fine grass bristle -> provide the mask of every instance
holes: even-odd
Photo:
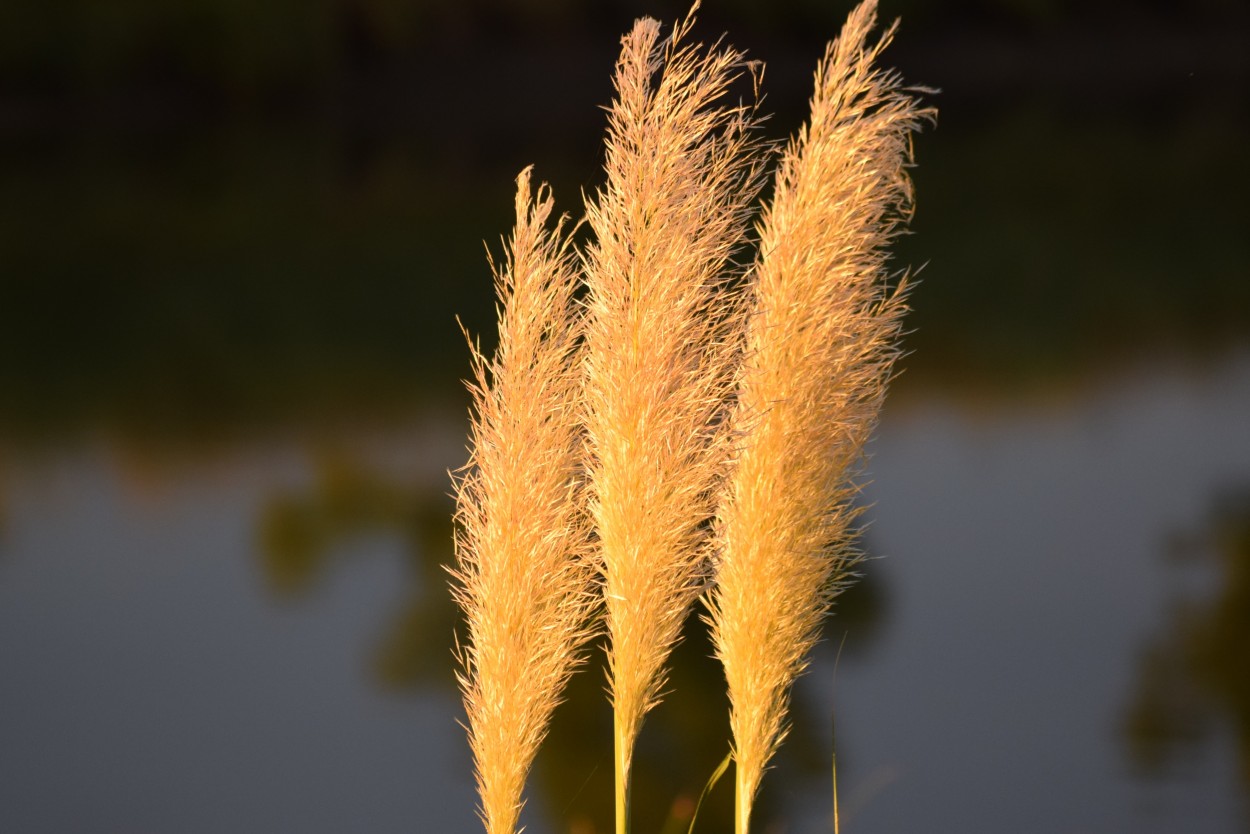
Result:
[[[705,49],[684,44],[693,21],[690,16],[663,42],[657,21],[641,19],[624,39],[615,72],[616,97],[609,111],[605,186],[587,204],[587,220],[595,238],[582,259],[587,287],[586,392],[591,516],[596,530],[608,637],[609,685],[615,717],[618,834],[628,828],[628,786],[633,747],[645,715],[660,699],[666,659],[707,576],[706,523],[713,513],[714,487],[724,468],[727,436],[723,428],[741,322],[726,290],[734,253],[742,246],[750,224],[750,207],[762,184],[763,152],[754,132],[758,120],[753,107],[723,105],[726,90],[743,68],[743,54],[728,48]]]
[[[737,787],[736,829],[745,834],[764,770],[784,737],[790,687],[801,671],[834,596],[852,577],[859,556],[851,546],[857,512],[852,503],[865,442],[873,429],[898,352],[900,321],[905,309],[905,282],[890,290],[886,246],[899,233],[911,207],[910,136],[933,112],[921,107],[896,74],[876,68],[875,61],[892,36],[893,27],[875,44],[865,42],[875,22],[876,0],[866,0],[855,9],[818,67],[810,119],[781,158],[772,205],[765,209],[760,229],[760,254],[750,282],[751,308],[745,356],[731,422],[740,443],[717,515],[717,583],[709,601],[709,617],[716,652],[724,666],[729,689]]]
[[[480,814],[488,834],[515,834],[525,779],[567,679],[579,661],[596,601],[582,488],[581,367],[577,352],[581,326],[574,299],[578,279],[575,260],[566,239],[563,219],[547,229],[553,202],[545,186],[532,198],[528,169],[517,180],[516,224],[502,269],[493,265],[500,299],[498,347],[490,361],[473,348],[474,372],[470,459],[456,486],[458,527],[452,591],[466,618],[467,641],[460,651],[460,679],[480,799]]]

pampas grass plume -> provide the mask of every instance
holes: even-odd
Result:
[[[858,555],[852,550],[854,479],[894,367],[905,289],[889,289],[886,246],[900,231],[910,209],[910,136],[933,112],[921,108],[896,74],[878,69],[874,61],[893,36],[893,27],[874,45],[865,41],[875,22],[876,0],[866,0],[855,9],[818,67],[809,121],[785,151],[778,170],[774,197],[761,222],[760,255],[752,279],[751,315],[733,422],[741,446],[717,516],[718,568],[709,615],[715,649],[724,666],[729,690],[737,788],[736,828],[744,834],[764,770],[784,737],[790,685],[801,671],[834,596],[852,577]]]
[[[498,348],[489,360],[474,347],[470,461],[456,481],[457,527],[453,593],[467,621],[459,673],[486,834],[516,834],[526,776],[563,690],[602,614],[614,721],[616,832],[628,834],[632,756],[645,716],[661,700],[667,661],[694,601],[707,589],[707,622],[728,683],[736,779],[735,832],[746,834],[765,769],[785,737],[790,693],[837,593],[855,577],[856,479],[895,365],[908,286],[889,274],[887,247],[903,230],[911,210],[911,136],[933,115],[895,73],[875,66],[895,28],[870,44],[877,0],[862,0],[818,66],[810,118],[780,157],[771,204],[763,209],[756,262],[746,276],[734,259],[750,239],[752,213],[771,151],[757,136],[756,106],[725,104],[729,88],[748,64],[732,47],[687,44],[698,3],[665,39],[656,21],[641,19],[623,39],[607,133],[606,184],[585,202],[591,240],[578,254],[562,218],[551,223],[552,199],[545,186],[532,194],[528,169],[517,179],[516,224],[501,266],[492,264],[500,298]]]
[[[553,202],[545,186],[532,198],[528,169],[517,180],[516,224],[502,268],[494,268],[500,301],[498,348],[490,361],[474,348],[473,412],[469,463],[456,485],[458,531],[452,591],[466,618],[467,635],[458,676],[464,700],[480,799],[480,814],[488,834],[512,834],[517,830],[524,782],[567,679],[579,661],[595,602],[592,567],[588,558],[589,530],[581,497],[582,433],[580,418],[581,370],[576,351],[581,328],[574,300],[578,273],[560,221],[547,229]]]
[[[587,205],[587,221],[595,236],[582,261],[587,285],[586,388],[591,513],[597,534],[608,640],[609,684],[615,719],[617,832],[628,829],[628,787],[633,747],[645,715],[659,700],[665,678],[664,665],[706,577],[706,522],[713,512],[713,488],[724,467],[726,435],[720,427],[733,373],[736,319],[726,291],[726,276],[750,226],[750,206],[762,183],[762,152],[754,133],[757,121],[753,107],[728,107],[720,103],[743,63],[743,54],[727,48],[704,49],[684,43],[694,19],[689,16],[662,42],[657,21],[641,19],[624,39],[615,74],[616,97],[609,111],[605,185]]]

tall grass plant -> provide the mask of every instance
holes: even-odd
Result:
[[[756,103],[730,103],[731,84],[755,67],[731,46],[690,44],[695,9],[665,37],[659,22],[641,19],[623,39],[606,135],[606,183],[585,202],[590,241],[575,253],[546,188],[532,195],[528,170],[518,180],[516,226],[495,280],[500,294],[500,344],[491,360],[475,351],[470,463],[457,482],[458,526],[454,591],[467,623],[460,675],[487,834],[516,832],[526,776],[564,685],[596,628],[604,633],[614,726],[615,822],[617,834],[629,832],[633,752],[646,715],[662,699],[669,656],[696,600],[703,597],[716,654],[724,666],[730,703],[737,834],[746,834],[765,769],[785,737],[789,695],[835,597],[855,576],[856,477],[899,353],[908,282],[891,279],[887,249],[911,213],[911,137],[932,114],[896,74],[876,66],[895,29],[870,43],[877,0],[863,0],[819,64],[809,120],[780,156],[772,198],[753,228],[756,204],[774,154],[760,138]]]

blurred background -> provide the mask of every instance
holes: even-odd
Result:
[[[509,230],[514,175],[532,162],[570,214],[600,181],[603,112],[620,35],[642,13],[672,21],[686,6],[669,0],[276,0],[261,4],[221,0],[11,0],[0,6],[0,830],[8,832],[472,832],[479,828],[451,656],[456,619],[442,567],[451,560],[448,470],[465,460],[467,351],[455,318],[492,343],[494,302],[484,251]],[[834,714],[843,832],[1244,832],[1250,824],[1250,148],[1250,12],[1233,0],[1080,3],[1075,0],[883,0],[882,17],[904,19],[887,59],[911,81],[938,88],[939,124],[916,139],[918,212],[896,263],[922,266],[904,363],[872,450],[865,580],[843,598],[794,703],[794,729],[760,798],[761,832],[829,832]],[[722,679],[693,623],[664,704],[647,720],[637,766],[636,831],[678,832],[728,744]],[[576,681],[534,770],[524,822],[534,834],[610,830],[611,722],[597,659]],[[800,125],[815,63],[852,5],[842,0],[706,0],[698,33],[728,39],[764,62],[770,134],[783,138]],[[728,830],[733,780],[724,780],[700,814],[701,830]]]

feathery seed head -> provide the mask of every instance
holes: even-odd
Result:
[[[656,21],[641,19],[624,39],[615,75],[616,98],[609,110],[605,185],[587,205],[587,220],[595,236],[582,259],[587,282],[586,387],[591,512],[598,538],[598,563],[603,579],[611,695],[624,745],[631,748],[644,714],[658,701],[665,662],[707,571],[702,524],[711,516],[713,488],[724,467],[726,449],[723,414],[732,379],[739,323],[729,302],[725,275],[750,226],[750,207],[762,184],[763,146],[754,135],[759,119],[752,106],[727,106],[721,102],[744,62],[742,54],[725,46],[709,49],[685,43],[694,18],[688,17],[663,42]]]
[[[833,596],[851,577],[858,555],[852,549],[856,474],[893,370],[907,283],[890,290],[886,249],[910,211],[910,136],[933,111],[922,108],[894,73],[880,70],[874,62],[893,34],[892,27],[873,45],[865,40],[875,21],[875,0],[866,0],[855,9],[818,68],[809,121],[790,144],[779,165],[774,196],[760,223],[760,255],[751,278],[752,308],[732,423],[743,440],[721,500],[716,524],[718,543],[717,584],[710,598],[708,619],[729,686],[738,782],[740,832],[744,830],[764,768],[783,739],[790,685],[802,670]]]
[[[521,807],[524,781],[568,677],[579,662],[595,602],[589,553],[589,528],[582,501],[581,367],[576,353],[581,326],[574,300],[577,274],[562,220],[547,229],[553,202],[545,185],[532,197],[528,168],[518,178],[516,227],[506,249],[504,267],[494,269],[500,300],[498,348],[489,361],[473,348],[474,380],[469,463],[455,484],[457,502],[453,596],[465,613],[467,641],[458,651],[462,689],[481,802],[480,813],[488,834],[514,834]]]

